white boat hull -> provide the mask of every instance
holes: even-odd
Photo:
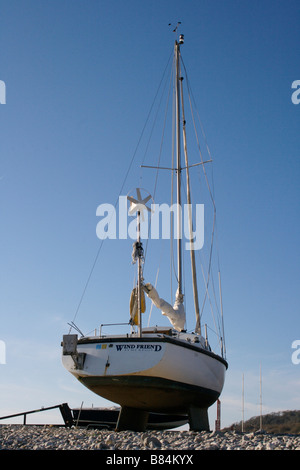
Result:
[[[184,340],[174,339],[165,335],[133,337],[85,338],[77,341],[77,352],[84,357],[84,363],[81,368],[77,367],[75,362],[71,355],[63,354],[63,364],[78,380],[95,393],[121,406],[156,412],[187,412],[192,406],[206,409],[217,400],[223,388],[227,364],[224,359],[197,345]]]

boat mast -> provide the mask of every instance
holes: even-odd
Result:
[[[142,279],[141,270],[141,257],[139,252],[138,259],[138,281],[137,285],[138,307],[138,336],[142,338],[142,323],[141,304],[141,277]],[[138,211],[137,216],[137,232],[138,238],[137,236],[138,250],[139,250],[141,245],[140,232],[140,211]]]
[[[192,221],[192,213],[190,185],[189,170],[188,155],[187,151],[186,130],[186,125],[184,109],[183,88],[182,82],[183,80],[181,77],[180,81],[182,114],[183,126],[183,145],[184,149],[186,170],[187,186],[187,201],[188,213],[189,229],[190,241],[192,244],[192,234],[193,230]],[[198,295],[197,280],[196,268],[195,255],[195,250],[191,247],[190,251],[192,276],[193,292],[195,310],[196,320],[195,332],[201,334],[200,315]]]
[[[181,162],[180,139],[180,91],[179,87],[180,75],[180,68],[179,64],[180,60],[180,47],[179,43],[175,40],[175,53],[176,75],[176,138],[177,166],[177,230],[177,255],[178,271],[177,275],[178,277],[178,294],[182,296],[182,245],[181,241],[182,236],[181,215]]]
[[[141,214],[144,209],[151,210],[147,208],[146,203],[151,197],[149,194],[144,200],[141,196],[140,188],[136,188],[137,194],[137,199],[127,195],[127,198],[134,207],[129,212],[131,215],[137,211],[137,241],[133,245],[132,259],[134,264],[137,262],[137,290],[136,288],[137,311],[138,321],[137,319],[138,331],[138,336],[142,338],[142,297],[143,279],[142,264],[144,260],[144,253],[143,246],[141,240]]]
[[[182,80],[180,69],[180,44],[183,44],[183,35],[181,35],[179,39],[179,43],[175,42],[176,72],[176,98],[177,138],[177,192],[178,214],[177,220],[178,248],[178,289],[180,294],[182,294],[182,265],[181,226],[181,219],[180,215],[181,203],[181,175],[180,146],[180,95],[181,97],[181,102],[183,126],[183,140],[185,157],[185,161],[187,180],[187,193],[188,213],[189,225],[190,241],[192,241],[192,226],[191,203],[188,156],[187,150],[184,106]],[[194,249],[190,249],[194,301],[196,318],[196,325],[195,332],[201,334],[200,316],[198,295],[196,269],[195,256]]]

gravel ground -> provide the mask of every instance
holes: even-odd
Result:
[[[89,430],[81,428],[70,428],[47,426],[0,425],[0,450],[122,450],[148,450],[155,451],[178,450],[188,450],[192,451],[203,450],[300,450],[300,435],[279,435],[263,433],[247,433],[243,434],[232,431],[228,432],[202,432],[180,431],[158,431],[136,432],[127,431],[115,432],[104,430]]]

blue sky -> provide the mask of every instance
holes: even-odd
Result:
[[[299,408],[300,366],[292,363],[292,341],[300,339],[299,302],[299,140],[300,106],[291,103],[292,82],[300,79],[298,43],[300,12],[299,2],[275,0],[130,1],[0,0],[0,79],[6,83],[6,105],[1,105],[0,176],[1,252],[0,339],[6,346],[6,364],[0,364],[0,415],[66,402],[73,406],[107,403],[81,387],[61,366],[60,341],[75,313],[98,248],[96,207],[103,202],[115,202],[174,42],[174,36],[167,24],[180,21],[185,40],[182,53],[213,157],[227,351],[229,367],[222,397],[222,426],[241,420],[242,374],[245,378],[245,419],[259,413],[259,370],[262,365],[264,412]],[[102,251],[76,320],[79,327],[86,333],[106,321],[127,321],[129,292],[134,272],[130,264],[131,240],[119,243],[110,240]],[[137,184],[132,178],[123,193]]]

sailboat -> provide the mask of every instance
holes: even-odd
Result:
[[[176,240],[177,262],[177,276],[176,299],[173,305],[160,297],[155,285],[144,281],[143,272],[144,250],[140,227],[144,211],[152,210],[146,205],[151,196],[142,198],[141,189],[137,187],[137,197],[128,196],[131,214],[136,214],[137,228],[137,237],[133,247],[133,260],[137,268],[136,283],[130,298],[130,319],[128,323],[129,332],[125,334],[103,335],[101,330],[93,336],[69,333],[63,336],[62,347],[62,361],[65,368],[85,386],[97,395],[119,405],[120,410],[115,430],[146,430],[149,413],[158,413],[186,415],[191,430],[209,430],[208,408],[217,401],[223,389],[226,371],[228,364],[225,356],[224,337],[220,337],[221,353],[213,352],[207,338],[202,333],[197,283],[195,250],[190,250],[194,302],[196,321],[193,331],[187,332],[182,267],[182,237],[178,236]],[[187,205],[191,208],[191,197],[189,175],[190,167],[187,152],[181,69],[181,47],[185,38],[181,35],[176,38],[173,53],[175,68],[175,84],[176,160],[171,169],[177,180],[177,207],[181,208],[182,184],[181,176],[185,171],[187,186]],[[147,297],[169,320],[170,326],[145,327],[142,323]],[[177,217],[178,234],[180,233],[182,220],[178,212]],[[185,159],[182,163],[181,148],[182,134]],[[192,222],[189,216],[189,226],[192,240]],[[199,165],[206,164],[202,160]]]

